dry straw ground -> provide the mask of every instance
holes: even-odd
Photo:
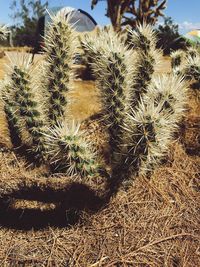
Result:
[[[97,212],[78,212],[74,210],[65,211],[58,203],[52,203],[44,204],[38,201],[27,201],[21,200],[15,201],[9,198],[0,202],[0,266],[70,266],[93,267],[101,266],[168,267],[195,267],[200,266],[200,212],[199,208],[200,196],[200,165],[199,148],[200,112],[198,96],[191,92],[188,104],[188,112],[175,141],[171,146],[165,163],[155,171],[150,179],[143,177],[138,177],[128,191],[121,190],[107,205]],[[3,192],[2,188],[6,189],[9,194],[12,190],[18,177],[24,184],[24,179],[34,181],[34,177],[44,177],[48,173],[42,168],[33,169],[26,167],[24,160],[17,156],[11,151],[0,152],[0,196]],[[84,119],[99,111],[98,91],[92,82],[78,81],[74,83],[76,88],[74,95],[75,100],[71,108],[72,114],[79,119]],[[0,134],[2,147],[9,144],[5,120],[2,112]],[[169,60],[165,60],[159,72],[169,72]],[[99,134],[95,132],[93,136]],[[2,61],[6,61],[5,57]]]

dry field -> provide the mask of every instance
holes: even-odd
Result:
[[[122,190],[103,207],[99,210],[88,211],[64,210],[56,203],[45,204],[39,201],[27,201],[21,200],[15,201],[9,197],[0,202],[0,266],[63,266],[98,267],[102,266],[111,267],[131,266],[136,267],[195,267],[200,266],[200,210],[199,206],[200,200],[200,143],[200,101],[198,96],[191,92],[188,104],[188,110],[180,131],[177,135],[177,140],[171,145],[166,162],[152,174],[152,178],[138,177],[127,191]],[[0,171],[1,175],[0,188],[0,197],[4,187],[10,194],[13,187],[18,187],[17,178],[22,184],[26,183],[25,179],[33,183],[36,176],[45,179],[46,170],[39,168],[32,169],[28,167],[24,160],[10,151],[0,152]],[[83,120],[100,110],[100,105],[98,99],[98,91],[92,81],[76,81],[74,85],[75,89],[73,93],[74,101],[71,105],[71,112],[76,119]],[[2,110],[0,121],[1,146],[9,145],[9,139]],[[170,64],[169,59],[164,59],[158,72],[170,72]],[[2,78],[5,72],[3,65],[8,59],[4,58],[0,60],[0,78]]]

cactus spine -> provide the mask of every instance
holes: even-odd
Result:
[[[176,50],[178,51],[174,51],[170,54],[171,58],[171,64],[172,70],[176,73],[179,69],[183,63],[185,58],[185,53],[181,50]]]
[[[22,144],[21,135],[21,131],[19,125],[19,114],[17,109],[16,104],[13,100],[13,95],[12,86],[11,88],[8,81],[4,81],[3,85],[2,83],[1,97],[4,103],[4,109],[8,125],[10,136],[11,141],[14,148],[18,148]],[[14,76],[13,79],[15,79]]]
[[[177,125],[181,120],[187,95],[187,87],[183,78],[175,75],[164,75],[159,77],[153,78],[152,82],[148,89],[147,93],[139,104],[138,109],[132,111],[132,112],[129,116],[127,130],[127,140],[131,143],[132,149],[129,145],[126,163],[127,162],[131,167],[131,171],[134,172],[146,173],[152,170],[160,161],[166,153],[170,143],[173,139],[173,134],[177,127]]]
[[[45,42],[46,69],[45,77],[47,77],[47,81],[45,86],[49,94],[49,110],[48,114],[51,124],[54,125],[63,120],[67,104],[67,94],[70,89],[70,81],[73,76],[72,67],[73,60],[76,50],[76,37],[74,31],[71,26],[68,22],[70,15],[66,18],[65,14],[59,14],[56,16],[51,16],[52,22],[49,26],[49,30],[46,37]]]
[[[151,27],[151,26],[144,24],[137,27],[135,31],[131,30],[128,31],[130,46],[135,49],[137,53],[133,78],[132,91],[132,105],[133,109],[140,102],[138,102],[148,90],[148,86],[150,83],[152,78],[155,71],[155,66],[160,63],[161,52],[155,48],[156,46],[156,37],[155,33]]]
[[[36,89],[32,83],[31,79],[31,75],[33,72],[31,62],[31,56],[22,56],[21,58],[17,58],[11,62],[12,66],[9,87],[12,96],[11,100],[16,110],[16,116],[15,120],[22,136],[23,143],[29,146],[31,150],[38,159],[43,161],[45,153],[44,136],[43,134],[44,130],[44,124],[40,104],[36,96]],[[11,120],[13,123],[13,115],[9,114],[7,110],[8,99],[6,105],[7,116],[11,116]],[[15,133],[18,134],[18,132]]]
[[[123,129],[122,128],[125,120],[127,109],[127,104],[129,96],[128,92],[130,84],[132,72],[131,62],[132,58],[131,51],[128,51],[126,47],[121,43],[119,38],[116,33],[111,30],[103,30],[99,36],[99,39],[97,43],[91,42],[84,44],[90,55],[96,55],[95,60],[92,61],[91,65],[95,76],[97,80],[98,87],[100,88],[101,98],[102,106],[103,104],[104,119],[109,131],[110,139],[111,159],[113,166],[120,162],[120,158],[122,153],[123,146],[121,146],[121,142],[123,133]]]
[[[79,129],[80,125],[73,122],[71,124],[67,123],[60,124],[50,129],[49,132],[50,134],[46,135],[46,141],[49,148],[49,157],[52,164],[56,166],[56,172],[64,172],[70,176],[79,175],[82,177],[89,176],[93,176],[99,173],[99,167],[97,163],[95,152],[91,148],[84,138],[84,132]]]

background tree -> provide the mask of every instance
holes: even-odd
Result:
[[[36,42],[38,41],[37,39],[36,32],[38,21],[39,18],[44,15],[46,9],[48,5],[48,1],[45,1],[43,4],[41,0],[28,0],[30,1],[22,0],[18,1],[14,0],[10,7],[12,11],[13,9],[13,14],[11,14],[11,16],[15,22],[12,28],[14,45],[35,47]]]
[[[164,24],[158,26],[157,33],[158,40],[157,45],[158,48],[162,48],[165,55],[170,54],[171,49],[172,50],[185,49],[189,44],[186,40],[186,39],[182,37],[179,33],[179,29],[178,24],[175,24],[172,19],[171,17],[166,17],[164,20]]]
[[[118,31],[120,30],[122,26],[129,25],[133,28],[135,28],[136,24],[145,22],[154,25],[158,19],[159,16],[163,16],[163,15],[162,11],[165,9],[167,0],[159,1],[161,0],[107,0],[107,11],[106,15],[111,19],[111,22],[115,30]],[[91,4],[92,10],[94,7],[99,1],[104,1],[102,0],[92,0]]]

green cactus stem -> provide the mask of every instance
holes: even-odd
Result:
[[[44,137],[43,133],[45,129],[44,120],[42,112],[42,106],[40,106],[39,98],[37,98],[37,87],[33,83],[34,77],[34,72],[33,67],[31,64],[31,56],[21,55],[11,60],[10,67],[10,76],[8,73],[8,86],[10,93],[10,97],[6,99],[6,103],[5,108],[7,113],[8,121],[15,122],[15,128],[16,134],[21,134],[22,141],[23,145],[25,145],[29,147],[30,152],[34,153],[35,157],[40,161],[44,161],[46,148],[45,147]],[[12,108],[14,108],[16,112],[12,112]],[[31,79],[31,73],[33,76]]]
[[[111,161],[113,165],[117,164],[120,160],[123,148],[121,144],[123,133],[123,126],[126,115],[127,109],[127,104],[129,101],[129,91],[131,79],[132,71],[132,53],[121,43],[117,34],[110,30],[108,31],[102,31],[99,37],[98,42],[91,44],[91,42],[85,44],[91,55],[94,54],[96,55],[95,60],[91,64],[93,71],[97,81],[97,85],[100,91],[101,99],[104,115],[104,120],[109,132],[110,139],[111,157]]]
[[[19,125],[19,115],[15,105],[10,99],[10,96],[8,92],[6,94],[5,91],[2,94],[2,98],[4,102],[4,109],[8,125],[9,133],[10,133],[10,137],[13,147],[16,148],[20,147],[22,143],[21,135],[21,131]]]
[[[49,157],[51,164],[55,167],[54,171],[58,173],[63,172],[70,176],[78,175],[82,177],[93,176],[98,174],[100,170],[99,166],[96,160],[96,155],[88,143],[84,138],[84,132],[80,130],[80,125],[73,122],[72,121],[71,125],[62,123],[48,130],[50,134],[46,134],[46,143],[49,148]]]
[[[138,104],[140,99],[147,93],[149,84],[150,84],[152,78],[155,71],[155,67],[160,63],[161,51],[156,49],[156,35],[153,29],[148,25],[144,24],[137,27],[135,31],[129,29],[129,42],[131,47],[133,47],[137,54],[136,56],[134,73],[133,78],[133,82],[131,87],[132,89],[132,93],[131,106],[135,109]]]
[[[45,75],[47,79],[45,87],[49,93],[49,112],[48,112],[51,125],[57,124],[57,122],[61,122],[64,117],[65,112],[67,105],[67,94],[71,87],[70,82],[73,76],[72,65],[74,60],[74,56],[76,52],[76,37],[74,31],[68,21],[70,16],[69,14],[67,18],[64,14],[60,14],[56,16],[51,16],[52,22],[49,26],[49,30],[45,39],[45,50],[46,66]]]

